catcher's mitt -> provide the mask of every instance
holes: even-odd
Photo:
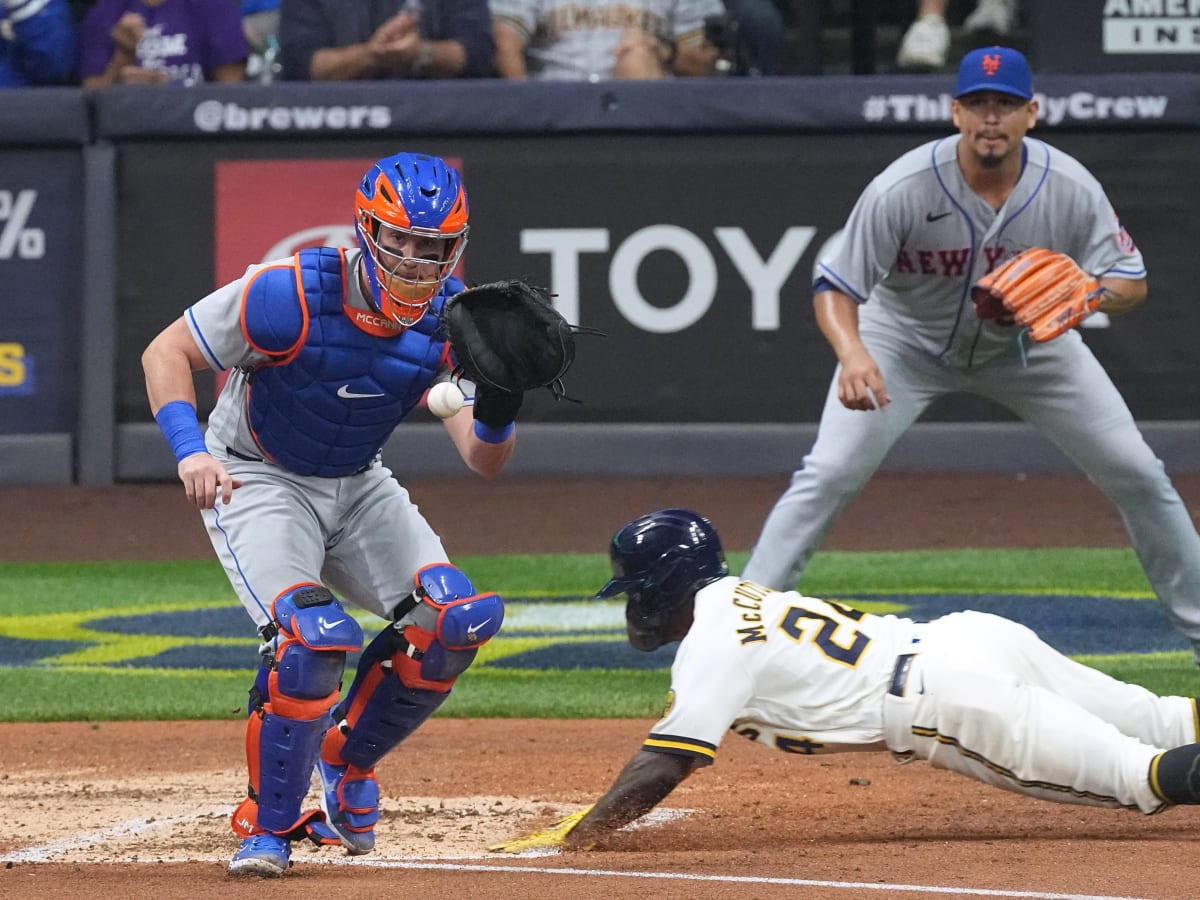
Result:
[[[978,316],[985,319],[1008,319],[1027,330],[1034,342],[1047,342],[1073,328],[1100,305],[1104,292],[1098,280],[1085,273],[1069,256],[1043,248],[1034,248],[1020,253],[979,280],[970,291]]]
[[[548,292],[518,279],[480,285],[465,290],[448,299],[441,314],[444,329],[463,376],[477,385],[509,393],[519,393],[547,386],[558,398],[564,395],[561,379],[574,361],[575,351],[574,335],[576,331],[550,304]]]

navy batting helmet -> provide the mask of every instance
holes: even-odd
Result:
[[[638,650],[653,650],[672,639],[665,632],[671,615],[704,586],[730,573],[716,531],[708,520],[689,510],[671,508],[649,513],[627,524],[617,531],[610,546],[610,556],[614,577],[597,593],[596,597],[611,597],[622,592],[627,595],[626,616],[629,640]]]

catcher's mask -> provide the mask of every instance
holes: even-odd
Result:
[[[691,599],[700,588],[730,574],[717,532],[708,520],[689,510],[670,508],[650,513],[632,521],[617,531],[610,546],[610,556],[614,577],[600,589],[596,597],[610,597],[623,592],[627,597],[626,612],[627,632],[631,645],[640,650],[651,651],[673,639],[665,633],[673,613]]]
[[[355,197],[356,213],[355,229],[373,302],[382,314],[407,327],[421,319],[435,294],[456,266],[467,244],[469,208],[459,173],[440,158],[418,154],[402,153],[379,160],[364,176]]]

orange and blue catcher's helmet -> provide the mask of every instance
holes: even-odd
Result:
[[[363,177],[355,197],[355,229],[372,298],[380,313],[407,327],[421,320],[436,293],[455,268],[465,248],[468,234],[468,200],[458,172],[439,157],[404,152],[378,160]]]

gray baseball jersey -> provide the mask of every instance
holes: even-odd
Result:
[[[891,402],[885,409],[866,412],[846,409],[838,399],[837,371],[828,392],[816,441],[766,521],[743,574],[751,580],[780,589],[792,588],[838,515],[874,473],[896,441],[940,395],[958,392],[976,394],[1003,406],[1043,433],[1119,507],[1133,546],[1172,623],[1194,643],[1200,661],[1200,542],[1190,513],[1142,435],[1117,388],[1075,330],[1047,343],[1029,343],[1018,329],[979,319],[970,300],[971,283],[1008,257],[1035,245],[1065,252],[1095,277],[1145,278],[1145,263],[1097,181],[1078,161],[1040,141],[1025,138],[1022,174],[1003,207],[997,211],[967,187],[956,161],[957,135],[922,145],[899,158],[866,187],[841,234],[818,262],[817,275],[859,301],[859,334],[883,376]]]
[[[704,17],[723,14],[722,0],[638,0],[628,3],[605,0],[489,0],[494,21],[514,28],[525,41],[529,73],[532,78],[567,80],[604,80],[612,77],[615,49],[626,29],[637,28],[670,40],[698,40],[702,37]]]
[[[227,381],[208,420],[206,439],[210,447],[224,453],[227,447],[248,457],[261,457],[262,453],[252,436],[246,416],[249,371],[268,360],[267,356],[257,351],[249,344],[241,325],[241,308],[244,290],[256,274],[266,268],[277,266],[292,267],[292,258],[251,265],[242,277],[217,289],[188,308],[185,313],[185,322],[213,370],[229,373]],[[357,275],[346,279],[346,305],[367,315],[378,315],[362,294]],[[361,251],[357,248],[345,250],[346,272],[357,273]],[[445,366],[434,381],[450,380],[450,368]]]
[[[1155,812],[1164,805],[1150,786],[1150,762],[1160,751],[1197,741],[1196,702],[1184,697],[1160,697],[1139,686],[1123,683],[1064,657],[1023,626],[990,614],[965,611],[924,624],[896,616],[874,616],[838,603],[768,589],[732,576],[707,585],[696,595],[693,625],[675,653],[668,708],[643,745],[644,750],[689,756],[701,764],[711,762],[723,736],[730,731],[786,752],[808,754],[853,750],[891,750],[903,761],[916,757],[1011,791],[1047,799]]]
[[[1017,331],[975,317],[969,286],[1006,259],[1030,247],[1047,247],[1067,254],[1091,275],[1141,279],[1147,274],[1141,254],[1122,227],[1099,182],[1078,161],[1040,141],[1025,138],[1023,172],[1001,210],[995,210],[966,184],[956,158],[958,135],[922,145],[899,158],[874,179],[859,198],[840,237],[818,262],[818,272],[862,304],[861,321],[903,331],[926,353],[951,365],[974,366],[996,355],[1016,352]]]
[[[255,274],[270,266],[293,266],[291,258],[250,266],[243,277],[207,295],[184,311],[187,326],[213,369],[230,373],[209,420],[205,437],[208,448],[242,484],[229,504],[202,511],[212,544],[246,610],[260,627],[270,621],[270,604],[278,593],[303,582],[325,583],[345,601],[385,618],[411,592],[413,575],[423,566],[448,560],[440,540],[388,468],[378,460],[364,473],[344,478],[301,476],[263,459],[246,419],[249,370],[267,358],[251,348],[240,325],[243,292]],[[346,279],[346,306],[377,316],[361,293],[357,276]],[[359,250],[346,250],[346,272],[357,273]],[[435,380],[447,380],[451,372],[444,368]]]

